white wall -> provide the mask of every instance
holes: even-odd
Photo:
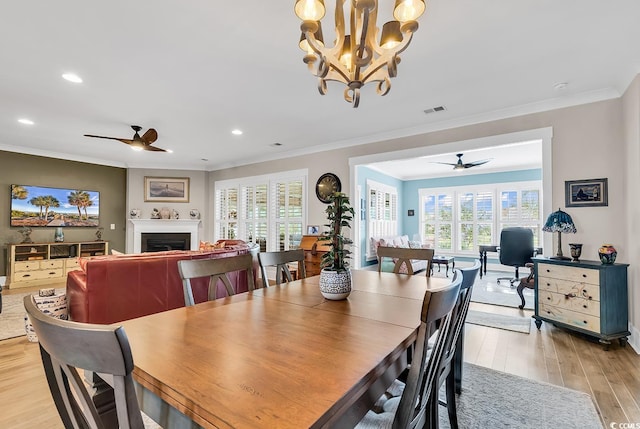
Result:
[[[310,224],[324,224],[324,205],[315,200],[314,183],[322,173],[330,171],[339,175],[343,185],[343,189],[351,195],[355,192],[350,179],[349,158],[474,139],[549,127],[553,128],[552,155],[552,208],[544,208],[547,213],[558,208],[562,208],[573,216],[578,232],[570,237],[563,237],[566,253],[569,242],[583,243],[583,259],[588,260],[597,260],[597,251],[602,243],[611,243],[618,249],[618,262],[632,263],[629,269],[631,282],[629,286],[632,290],[638,277],[637,252],[630,251],[630,244],[638,240],[629,239],[628,198],[624,191],[629,175],[627,169],[633,170],[633,177],[638,176],[638,162],[625,163],[629,144],[625,143],[622,98],[604,101],[455,128],[364,145],[210,172],[208,180],[211,187],[218,180],[272,173],[297,168],[309,168],[308,190],[310,201],[308,220]],[[609,207],[565,208],[564,184],[567,180],[608,178],[609,192]],[[640,296],[635,294],[631,296],[630,308],[640,308]],[[635,315],[631,321],[636,329],[640,328],[640,321]],[[551,256],[557,245],[553,237],[554,245],[545,251]],[[209,210],[213,210],[213,202],[210,202]],[[633,214],[639,210],[636,204]]]
[[[624,128],[624,141],[626,152],[626,186],[623,194],[628,203],[626,229],[628,239],[627,248],[628,256],[627,261],[632,264],[629,271],[629,296],[630,301],[629,310],[632,335],[630,341],[636,351],[640,351],[640,292],[636,286],[640,277],[640,269],[636,266],[640,260],[640,193],[637,188],[640,180],[640,74],[634,80],[625,93],[622,100]]]
[[[199,210],[202,220],[199,230],[200,240],[209,240],[205,219],[208,212],[208,190],[207,173],[203,171],[177,170],[135,169],[129,169],[127,176],[127,214],[133,209],[141,209],[141,219],[149,219],[153,208],[159,209],[163,207],[177,210],[181,219],[189,219],[189,213],[191,209]],[[190,177],[189,203],[144,202],[144,180],[145,176],[156,177]],[[127,215],[126,240],[126,249],[115,249],[129,253],[133,253],[133,241],[132,228]]]

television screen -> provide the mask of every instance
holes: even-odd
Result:
[[[11,227],[99,227],[99,192],[91,191],[21,185],[11,185]]]

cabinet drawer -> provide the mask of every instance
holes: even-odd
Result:
[[[538,303],[554,307],[568,310],[596,317],[600,317],[600,302],[573,296],[567,297],[566,295],[545,291],[539,291],[538,298]]]
[[[584,268],[540,263],[538,266],[538,276],[543,277],[547,277],[566,280],[573,282],[581,282],[599,285],[599,270]]]
[[[544,276],[540,276],[538,279],[538,288],[541,294],[544,291],[552,292],[564,295],[574,296],[597,301],[600,301],[600,287],[594,284],[557,279]]]
[[[78,258],[68,258],[65,263],[67,268],[77,268],[80,266]]]
[[[36,260],[34,261],[24,261],[16,262],[15,261],[14,268],[16,272],[27,271],[38,270],[40,267],[40,262]]]
[[[539,315],[551,320],[560,322],[596,333],[600,333],[600,318],[576,312],[566,309],[556,307],[539,302]]]
[[[46,270],[32,270],[34,271],[16,273],[15,279],[12,281],[19,282],[23,282],[28,281],[63,277],[63,268],[53,268]]]
[[[40,261],[40,269],[46,270],[44,269],[58,268],[62,268],[64,264],[62,259],[58,259],[56,260],[46,260]]]

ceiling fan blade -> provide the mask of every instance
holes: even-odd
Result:
[[[441,164],[445,165],[456,166],[457,164],[458,163],[453,163],[437,162],[430,162],[433,163]]]
[[[92,135],[86,134],[83,136],[97,138],[108,139],[122,141],[122,139],[113,137],[102,136],[96,135]]]
[[[145,132],[141,138],[145,143],[150,144],[156,141],[158,137],[158,135],[155,129],[151,128]]]
[[[486,160],[477,161],[464,164],[464,168],[467,168],[481,165],[486,163],[490,161],[490,159],[486,159]]]
[[[166,150],[156,147],[148,145],[145,145],[143,148],[143,150],[149,151],[166,152]]]

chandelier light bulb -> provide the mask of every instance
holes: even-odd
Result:
[[[410,21],[414,21],[420,17],[424,13],[426,6],[423,0],[396,0],[394,10],[394,16],[398,21],[403,22]]]
[[[318,21],[324,17],[325,13],[325,8],[323,0],[297,0],[294,9],[296,14],[301,20],[306,21]]]

